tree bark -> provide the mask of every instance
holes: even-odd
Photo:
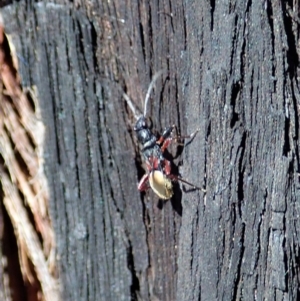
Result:
[[[116,0],[67,3],[60,1],[52,3],[26,1],[13,3],[1,9],[4,25],[19,58],[19,70],[23,87],[37,86],[39,103],[46,132],[43,159],[50,195],[49,205],[56,239],[58,263],[63,300],[270,300],[297,300],[299,283],[299,118],[299,5],[297,1],[235,1],[227,3],[211,1],[139,1],[127,2]],[[122,96],[122,90],[131,98],[136,108],[143,111],[145,95],[152,77],[158,70],[165,70],[157,81],[148,108],[155,131],[161,132],[167,126],[176,124],[183,135],[199,129],[198,135],[184,148],[175,145],[170,148],[182,177],[207,191],[184,191],[189,188],[175,185],[175,195],[171,201],[163,202],[151,191],[139,193],[136,185],[145,172],[133,127],[136,120]]]

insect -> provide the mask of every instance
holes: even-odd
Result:
[[[197,134],[198,130],[187,136],[178,136],[177,129],[175,125],[169,127],[165,129],[161,136],[158,139],[151,130],[147,123],[146,117],[147,111],[147,104],[149,100],[151,92],[157,78],[161,75],[163,71],[160,71],[154,75],[148,89],[144,103],[144,111],[142,115],[136,113],[136,110],[128,95],[123,91],[123,96],[134,115],[135,119],[137,120],[134,129],[138,140],[142,147],[141,149],[141,153],[147,169],[146,174],[143,176],[138,185],[138,191],[144,191],[150,188],[162,199],[166,200],[171,198],[173,195],[173,186],[172,181],[180,181],[191,186],[195,189],[202,189],[197,187],[171,172],[171,162],[165,158],[164,153],[173,140],[179,141],[177,140],[188,138],[192,139]],[[176,137],[172,137],[172,133],[176,130]]]

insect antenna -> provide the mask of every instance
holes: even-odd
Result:
[[[162,74],[164,70],[160,70],[154,75],[148,88],[144,103],[144,115],[143,115],[145,118],[147,111],[147,104],[149,100],[151,92],[151,90],[152,90],[156,80]],[[136,120],[138,120],[141,116],[142,115],[138,112],[137,111],[130,98],[124,91],[122,91],[122,95],[125,100],[126,100],[127,104],[132,112]]]
[[[136,110],[131,100],[128,95],[124,92],[123,93],[123,97],[126,101],[134,116],[136,120],[138,120],[141,114],[137,114]]]
[[[155,82],[158,78],[164,71],[165,70],[161,70],[154,74],[154,75],[148,88],[144,103],[144,117],[146,117],[147,109],[147,104],[150,97],[151,91],[155,83]]]

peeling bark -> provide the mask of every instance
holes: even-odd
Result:
[[[2,260],[1,275],[3,291],[2,290],[3,300],[40,300],[51,301],[60,300],[58,288],[55,257],[55,241],[48,210],[48,188],[43,168],[43,152],[44,126],[40,120],[40,113],[38,101],[34,98],[34,93],[22,88],[19,80],[16,56],[13,48],[4,32],[3,24],[0,24],[0,125],[0,175],[2,208],[1,213],[1,240],[3,244],[1,255]]]

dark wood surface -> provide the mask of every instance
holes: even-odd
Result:
[[[27,1],[15,2],[1,9],[5,28],[16,48],[23,87],[36,85],[46,131],[44,161],[50,192],[50,209],[55,232],[63,300],[188,300],[297,300],[299,280],[299,111],[299,5],[296,1],[283,4],[279,1],[235,1],[228,3],[200,1],[85,1],[48,3]],[[194,140],[183,150],[179,148],[176,163],[180,163],[180,172],[184,178],[206,189],[206,193],[175,188],[175,196],[171,201],[161,202],[152,191],[142,194],[137,191],[137,184],[144,172],[133,128],[135,120],[120,91],[125,91],[140,110],[153,73],[163,69],[164,73],[157,82],[148,109],[156,131],[161,132],[166,126],[177,124],[182,134],[200,130]],[[169,152],[176,154],[176,145]]]

